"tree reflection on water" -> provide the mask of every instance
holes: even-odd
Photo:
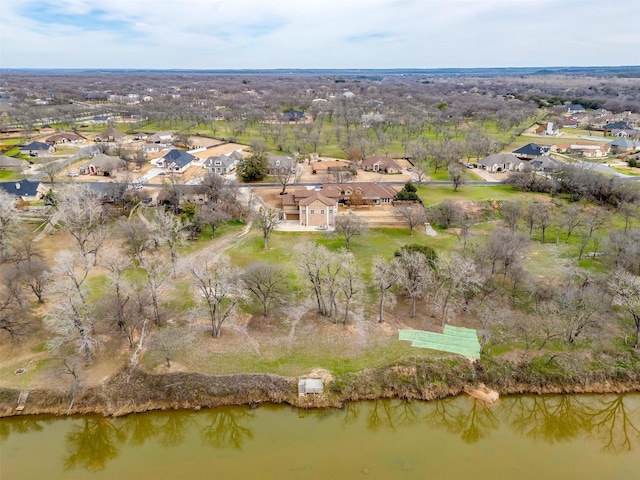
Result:
[[[217,448],[226,448],[231,447],[237,449],[241,449],[245,441],[253,439],[253,433],[250,428],[241,424],[242,421],[250,421],[253,417],[253,413],[244,408],[223,408],[204,412],[204,416],[208,420],[208,424],[201,429],[201,437],[204,444]]]
[[[507,428],[521,435],[550,443],[567,442],[582,436],[599,442],[605,451],[615,453],[631,451],[640,444],[640,404],[638,395],[562,395],[506,397],[494,406],[468,397],[450,398],[432,402],[415,402],[403,400],[379,400],[349,404],[342,410],[320,410],[298,411],[298,416],[305,420],[314,418],[321,421],[334,419],[349,428],[361,425],[373,433],[394,432],[413,426],[442,429],[468,443],[475,443],[487,439],[499,428]],[[252,421],[257,413],[245,407],[226,407],[198,412],[156,412],[132,415],[115,419],[93,416],[75,418],[65,440],[67,454],[64,458],[64,469],[83,468],[92,471],[102,470],[112,460],[116,458],[124,445],[140,446],[153,441],[164,447],[173,447],[197,438],[204,447],[219,449],[240,449],[254,439]],[[32,434],[37,435],[57,419],[50,417],[16,417],[4,419],[0,423],[0,440],[7,441],[11,435]],[[292,415],[290,410],[282,408],[274,411],[281,416]]]
[[[103,470],[107,462],[117,457],[118,453],[118,446],[127,439],[122,433],[107,417],[84,417],[66,437],[68,454],[64,461],[65,471],[80,466],[92,471]]]
[[[175,412],[136,414],[116,419],[111,419],[104,417],[82,417],[74,425],[66,437],[66,448],[68,453],[64,461],[65,471],[78,467],[93,471],[103,470],[108,462],[116,458],[121,447],[127,443],[133,446],[140,446],[149,441],[156,441],[164,447],[175,447],[184,442],[190,428],[202,426],[200,432],[201,444],[220,449],[228,448],[241,449],[245,441],[253,439],[253,433],[248,424],[253,415],[247,408],[238,407],[217,409],[197,413],[191,412]],[[40,424],[31,420],[31,423],[15,422],[12,433],[43,428]],[[12,424],[3,422],[2,427],[6,429]]]

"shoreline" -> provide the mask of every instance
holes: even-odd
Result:
[[[58,416],[88,414],[116,417],[156,410],[200,409],[235,405],[286,404],[296,408],[340,408],[349,402],[387,398],[426,401],[436,400],[465,393],[465,389],[483,383],[503,396],[521,394],[604,394],[640,392],[640,366],[612,372],[593,372],[589,375],[566,371],[544,377],[523,378],[522,371],[531,365],[531,361],[518,363],[491,359],[485,363],[479,362],[472,364],[451,359],[424,360],[420,359],[342,376],[325,383],[325,393],[299,397],[297,391],[297,379],[268,374],[241,374],[214,376],[191,373],[152,374],[136,369],[123,369],[98,386],[75,390],[31,390],[23,410],[16,412],[21,390],[0,387],[0,418],[19,416],[48,414]]]

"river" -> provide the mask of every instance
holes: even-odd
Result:
[[[39,416],[0,419],[0,476],[1,480],[26,479],[193,479],[207,478],[230,479],[473,479],[640,479],[640,393],[615,395],[516,396],[503,398],[498,404],[490,406],[465,396],[430,402],[387,400],[353,403],[340,410],[299,410],[284,406],[234,407],[197,411],[151,412],[113,419],[94,416],[55,417]]]

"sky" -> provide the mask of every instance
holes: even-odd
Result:
[[[599,66],[640,65],[640,0],[609,2],[601,0],[102,0],[0,0],[0,68],[250,69],[303,68],[455,68],[555,66]]]

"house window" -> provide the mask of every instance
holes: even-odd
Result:
[[[312,210],[311,208],[310,213],[312,216],[315,212],[315,210],[313,209]]]
[[[332,214],[334,213],[333,210],[334,209],[329,209],[329,214],[333,215]]]
[[[325,210],[323,209],[322,208],[320,212],[323,216],[325,214]]]

